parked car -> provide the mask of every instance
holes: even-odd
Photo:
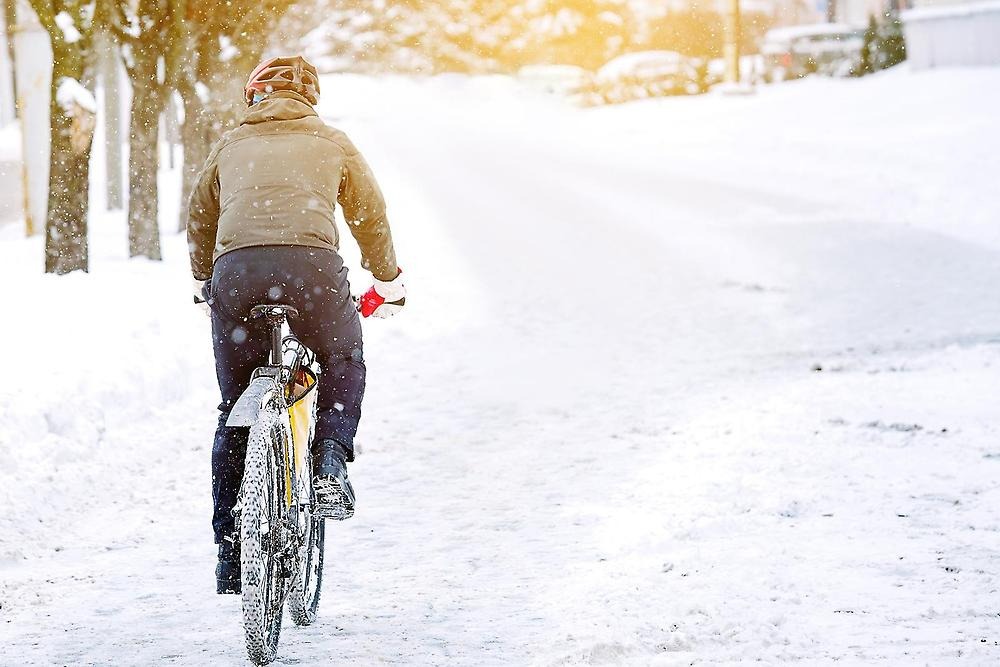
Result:
[[[674,95],[696,94],[704,90],[704,66],[699,60],[671,51],[643,51],[625,54],[611,60],[599,69],[594,78],[594,87],[597,94],[607,103],[617,103],[641,98]]]
[[[572,96],[580,93],[588,86],[591,76],[589,72],[581,67],[570,65],[530,65],[519,68],[517,78],[532,89],[551,94],[567,96]]]
[[[763,57],[759,53],[740,56],[739,63],[740,82],[746,84],[759,84],[765,68]],[[724,58],[714,58],[708,61],[705,76],[706,89],[725,82],[727,65]]]
[[[765,79],[772,82],[802,77],[814,73],[836,76],[848,76],[858,63],[863,42],[863,30],[845,24],[833,23],[795,26],[772,29],[765,34],[761,49],[765,64]]]

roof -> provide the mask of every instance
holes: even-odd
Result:
[[[681,54],[673,51],[657,50],[649,50],[624,54],[611,60],[599,69],[599,75],[604,76],[616,76],[630,72],[637,66],[648,64],[655,65],[665,63],[684,63],[687,59]]]
[[[820,23],[815,24],[788,26],[769,30],[764,37],[764,41],[790,41],[797,38],[830,34],[840,34],[853,32],[859,29],[858,27],[843,23]]]
[[[981,2],[968,2],[944,6],[938,6],[924,7],[903,11],[900,16],[904,22],[914,22],[947,18],[965,17],[985,13],[1000,13],[1000,0],[989,0]]]

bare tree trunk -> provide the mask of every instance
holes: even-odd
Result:
[[[187,206],[192,188],[214,144],[226,130],[234,128],[245,108],[243,89],[246,77],[258,62],[262,52],[263,35],[268,34],[267,22],[276,20],[293,2],[287,1],[262,5],[251,5],[236,15],[241,25],[227,25],[222,29],[208,20],[215,14],[210,4],[198,5],[203,20],[194,23],[205,28],[197,31],[182,22],[175,26],[170,59],[173,83],[182,99],[184,110],[184,121],[181,131],[183,146],[182,201],[178,230],[184,232],[187,224]],[[238,56],[226,62],[220,61],[219,40],[221,34],[231,34]]]
[[[206,83],[209,95],[207,110],[212,122],[211,130],[213,137],[221,137],[223,133],[236,126],[246,107],[244,96],[244,87],[247,76],[257,61],[243,57],[239,57],[217,67]]]
[[[206,108],[194,88],[187,90],[181,90],[184,112],[184,122],[181,128],[181,134],[183,146],[183,160],[181,201],[178,230],[182,232],[186,230],[188,217],[188,203],[195,182],[210,153],[212,141],[207,116]]]
[[[163,85],[157,80],[157,67],[158,53],[153,48],[133,48],[133,62],[130,72],[133,91],[130,122],[129,195],[128,225],[130,257],[143,256],[156,260],[161,260],[160,239],[158,217],[159,123],[164,100]]]
[[[235,127],[244,108],[243,93],[244,78],[252,66],[246,66],[242,58],[235,62],[219,63],[202,63],[199,69],[210,73],[195,84],[177,86],[184,105],[184,122],[181,133],[184,150],[182,180],[182,203],[178,231],[186,231],[187,217],[187,205],[192,188],[214,145],[225,132]]]
[[[69,78],[79,81],[83,78],[84,60],[79,47],[53,40],[54,65],[53,69],[50,114],[51,137],[48,211],[46,225],[45,254],[45,272],[63,274],[78,270],[88,271],[89,256],[87,235],[89,167],[89,161],[93,131],[93,115],[87,116],[87,111],[78,105],[60,105],[57,99],[57,92],[64,79]]]
[[[164,111],[164,118],[165,126],[164,130],[165,140],[168,145],[168,163],[167,168],[172,171],[176,166],[175,148],[180,144],[180,129],[177,104],[177,98],[173,94],[169,87],[166,92],[166,101]]]

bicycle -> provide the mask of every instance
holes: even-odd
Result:
[[[244,473],[234,514],[241,543],[242,608],[247,652],[252,663],[263,666],[275,660],[286,600],[292,620],[302,627],[315,621],[321,592],[324,543],[324,519],[313,516],[315,504],[310,446],[314,433],[320,368],[313,353],[290,333],[287,320],[298,316],[297,310],[289,305],[267,304],[252,307],[250,318],[264,318],[270,327],[270,364],[255,369],[249,385],[232,408],[226,426],[250,427]]]

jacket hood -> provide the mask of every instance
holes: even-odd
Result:
[[[248,108],[240,124],[254,124],[277,120],[296,120],[311,116],[317,116],[316,112],[304,97],[292,91],[276,91],[263,100]]]

